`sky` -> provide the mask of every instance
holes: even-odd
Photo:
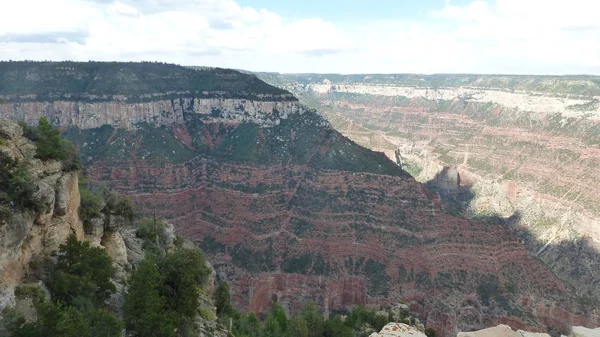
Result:
[[[198,65],[286,73],[462,73],[525,74],[600,74],[600,0],[269,0],[0,0],[0,59],[133,61],[161,61],[187,65]]]

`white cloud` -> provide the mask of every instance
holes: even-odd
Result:
[[[206,65],[283,72],[410,72],[591,73],[600,74],[600,22],[597,17],[600,7],[598,0],[477,0],[461,7],[448,0],[443,7],[432,11],[426,19],[377,21],[364,25],[337,25],[322,18],[305,18],[293,21],[267,10],[241,6],[233,0],[18,0],[4,4],[0,17],[0,59],[155,60],[197,65]]]

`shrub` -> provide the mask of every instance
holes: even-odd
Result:
[[[26,163],[22,161],[17,161],[3,152],[0,152],[0,220],[10,218],[11,210],[22,210],[29,208],[39,211],[44,211],[43,206],[33,197],[38,188],[32,183],[32,179]]]
[[[85,182],[84,178],[80,177],[79,189],[81,198],[81,202],[79,210],[79,215],[83,222],[87,232],[91,231],[90,225],[92,219],[109,214],[122,216],[130,222],[133,222],[136,216],[135,208],[130,199],[121,196],[115,191],[104,185],[96,186]]]
[[[63,170],[70,171],[82,170],[81,161],[72,143],[67,140],[61,139],[59,129],[52,126],[46,117],[40,117],[37,128],[32,127],[23,122],[18,122],[24,131],[24,136],[33,141],[36,146],[36,157],[43,160],[57,160],[62,161],[63,166]]]
[[[436,337],[436,332],[433,328],[429,327],[425,329],[424,333],[425,333],[427,337]]]

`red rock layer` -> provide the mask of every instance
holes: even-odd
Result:
[[[540,323],[500,311],[497,315],[478,314],[478,321],[510,324],[517,328],[542,329],[542,323],[562,328],[565,322],[590,323],[591,318],[570,315],[576,311],[566,293],[566,286],[539,263],[531,259],[522,245],[507,228],[450,216],[440,211],[422,185],[412,179],[362,173],[316,170],[309,167],[283,163],[268,166],[224,163],[209,158],[197,158],[180,165],[127,161],[95,164],[90,171],[94,179],[109,183],[131,196],[145,212],[156,211],[176,225],[179,232],[201,245],[209,238],[214,244],[204,249],[219,272],[224,272],[232,282],[236,301],[242,306],[259,312],[275,299],[285,304],[293,311],[309,300],[314,300],[330,310],[368,303],[393,303],[399,300],[410,301],[428,320],[428,324],[443,332],[455,331],[460,324],[463,302],[467,297],[479,301],[475,293],[483,275],[497,275],[501,285],[517,281],[518,294],[514,296]],[[294,269],[290,261],[300,261],[307,256],[308,264]],[[445,274],[450,284],[444,285],[441,279]]]

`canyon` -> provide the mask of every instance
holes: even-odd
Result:
[[[46,116],[79,150],[89,176],[98,183],[105,183],[132,198],[143,213],[160,215],[175,225],[176,231],[200,246],[214,266],[218,278],[229,280],[237,306],[260,312],[275,299],[290,312],[297,312],[309,299],[317,302],[327,314],[346,310],[356,304],[383,305],[405,301],[439,337],[505,323],[518,330],[568,332],[571,325],[594,326],[600,323],[596,305],[542,258],[562,246],[517,232],[510,225],[481,219],[467,219],[462,212],[454,212],[443,190],[437,191],[418,181],[385,155],[360,146],[347,137],[365,143],[330,117],[332,109],[313,109],[303,95],[300,100],[285,90],[266,85],[255,76],[225,69],[194,69],[154,63],[46,63],[0,63],[1,96],[0,117],[35,122],[39,116]],[[448,174],[440,176],[434,165],[425,171],[458,192],[477,176],[457,166],[460,182]],[[385,135],[370,130],[387,145],[375,148],[394,156],[400,144],[390,142]],[[409,145],[413,152],[400,149],[399,155],[407,158],[414,153],[415,163],[428,148]],[[528,248],[547,244],[539,259]],[[422,107],[417,106],[409,119],[422,120]],[[596,265],[595,255],[589,253],[590,269]],[[11,86],[11,78],[25,79]],[[583,270],[582,275],[594,278],[594,274]],[[86,85],[66,85],[79,80]],[[590,246],[581,244],[582,252]],[[357,121],[355,128],[364,129]]]
[[[447,210],[472,218],[493,217],[510,225],[523,241],[531,254],[543,260],[562,279],[576,286],[581,294],[598,304],[600,284],[600,221],[597,176],[599,172],[600,96],[600,78],[591,76],[409,75],[298,75],[258,74],[266,81],[291,91],[307,104],[318,109],[345,135],[365,147],[384,152],[418,180],[437,190],[447,201]]]

